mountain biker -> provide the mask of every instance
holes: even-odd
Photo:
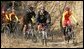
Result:
[[[49,29],[50,31],[49,27],[51,23],[51,19],[50,14],[46,11],[44,6],[42,4],[40,8],[40,9],[37,14],[36,16],[37,28],[38,33],[41,34],[42,39],[41,37],[42,41],[43,46],[45,44],[47,47],[47,36]],[[41,31],[42,31],[42,32],[41,33]],[[40,35],[39,34],[39,36],[40,36]]]
[[[72,16],[72,14],[70,8],[67,6],[64,10],[62,20],[62,25],[64,31],[65,29],[65,28],[67,25],[71,26],[72,25],[71,22],[71,18],[70,20],[71,16],[72,18],[78,26],[78,23],[74,16]],[[65,34],[65,33],[63,30],[64,36]],[[70,30],[71,30],[71,29],[70,28]]]
[[[33,27],[33,20],[35,17],[36,14],[35,14],[33,6],[29,6],[25,13],[24,17],[23,18],[23,25],[21,30],[23,30],[23,29],[26,24],[26,28],[25,31],[27,31],[29,22]],[[33,18],[33,19],[32,19],[32,18]]]
[[[45,7],[43,5],[40,7],[40,10],[38,12],[36,17],[37,17],[36,19],[37,19],[37,25],[38,25],[38,28],[37,28],[39,31],[41,28],[45,26],[47,30],[48,29],[48,26],[51,23],[51,17],[50,17],[50,14],[45,10]],[[43,24],[43,25],[42,24]],[[41,25],[42,25],[42,26]]]
[[[14,10],[12,10],[9,14],[8,20],[9,18],[9,22],[10,26],[9,24],[10,29],[14,29],[12,28],[16,26],[13,26],[17,23],[15,22],[19,22],[19,20],[17,16],[16,15]],[[10,32],[11,33],[13,30],[10,31]]]

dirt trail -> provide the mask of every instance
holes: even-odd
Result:
[[[70,41],[70,44],[67,44],[63,41],[63,37],[62,36],[57,36],[57,35],[55,35],[53,36],[54,38],[53,38],[54,40],[52,41],[51,37],[48,38],[48,43],[47,46],[44,46],[44,45],[43,46],[41,42],[34,43],[31,40],[27,40],[25,39],[20,36],[20,37],[17,36],[17,37],[13,36],[12,33],[11,36],[4,35],[3,33],[1,33],[1,48],[83,48],[83,41],[75,45],[72,44],[72,41]],[[58,38],[58,37],[60,37]],[[56,36],[57,36],[57,37]],[[56,37],[56,38],[55,37]]]

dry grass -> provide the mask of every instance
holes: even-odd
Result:
[[[56,32],[56,33],[53,37],[53,42],[50,36],[48,39],[48,45],[46,46],[42,45],[42,43],[41,42],[33,43],[32,40],[27,40],[23,38],[23,37],[18,35],[17,38],[15,34],[15,36],[12,34],[11,33],[9,37],[7,34],[5,34],[1,33],[1,48],[83,48],[83,32],[81,31],[77,37],[77,44],[74,46],[72,43],[72,41],[70,41],[70,44],[66,44],[64,41],[63,34],[62,34],[58,32]]]

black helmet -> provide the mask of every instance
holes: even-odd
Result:
[[[29,7],[30,10],[34,10],[33,9],[32,5],[31,7]]]

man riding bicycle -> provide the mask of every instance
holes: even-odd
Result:
[[[25,16],[23,17],[23,25],[21,30],[23,30],[25,28],[25,31],[28,31],[29,28],[28,27],[30,27],[28,26],[29,23],[33,27],[33,23],[35,23],[35,22],[33,22],[34,17],[35,18],[35,13],[33,8],[33,6],[29,6],[28,9],[26,10],[26,12],[25,12]],[[26,26],[24,27],[24,26]],[[33,19],[32,18],[33,18]],[[26,28],[25,27],[26,27]]]
[[[48,29],[48,25],[51,23],[51,19],[50,15],[45,9],[42,5],[39,12],[38,10],[37,19],[38,30],[42,29],[40,28],[41,26],[39,25],[42,25],[42,27],[46,27],[46,29]]]
[[[38,10],[37,19],[37,27],[38,31],[40,34],[38,35],[42,35],[39,37],[43,37],[40,39],[42,39],[42,43],[44,46],[44,42],[47,47],[47,31],[49,30],[49,26],[51,22],[51,18],[49,13],[47,12],[43,6],[42,5],[39,12]]]

